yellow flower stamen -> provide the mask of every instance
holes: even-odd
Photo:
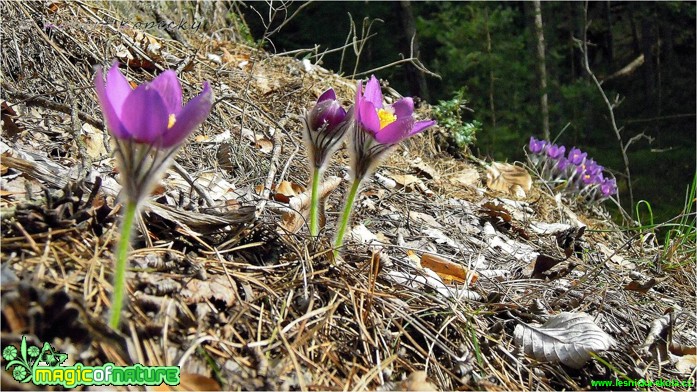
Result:
[[[170,114],[168,120],[168,124],[167,129],[171,129],[175,124],[176,123],[176,119],[175,114]]]
[[[385,109],[378,109],[377,112],[379,118],[380,124],[380,129],[382,129],[393,122],[396,121],[397,117],[394,113]]]

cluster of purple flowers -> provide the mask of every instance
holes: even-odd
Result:
[[[603,173],[604,168],[589,157],[587,153],[575,147],[571,148],[565,156],[566,147],[562,145],[557,145],[545,140],[538,140],[531,136],[528,147],[532,154],[530,158],[532,162],[538,169],[542,178],[551,182],[563,184],[563,192],[580,196],[588,201],[602,201],[616,194],[617,190],[616,179],[607,177]]]

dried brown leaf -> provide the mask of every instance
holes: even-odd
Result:
[[[267,154],[271,153],[271,152],[273,148],[273,142],[270,140],[264,137],[260,138],[256,141],[255,145],[262,153]]]
[[[497,217],[501,219],[505,222],[511,222],[512,218],[511,213],[501,204],[496,204],[491,201],[484,203],[481,207],[481,211],[487,215],[492,218],[497,218]]]
[[[473,284],[478,280],[478,275],[474,272],[459,264],[435,255],[424,253],[421,258],[420,263],[422,267],[430,269],[438,274],[446,284],[453,281],[463,284],[469,282],[469,284]]]
[[[425,177],[438,181],[440,178],[440,174],[432,167],[426,163],[422,161],[412,162],[410,165],[420,173],[425,175]]]
[[[282,214],[281,228],[289,232],[296,233],[308,219],[309,215],[311,196],[311,188],[304,192],[299,193],[289,199],[290,210]],[[341,182],[342,178],[333,176],[321,183],[319,191],[319,218],[320,227],[323,227],[326,220],[324,210],[325,200],[334,189],[336,189]]]
[[[108,154],[104,141],[104,133],[88,123],[83,123],[81,136],[86,148],[86,152],[91,158],[95,159],[109,155]]]
[[[657,283],[657,279],[653,278],[643,283],[636,280],[632,280],[629,284],[625,285],[624,290],[636,291],[645,294]]]
[[[211,299],[222,301],[229,307],[233,305],[235,301],[235,294],[237,290],[235,282],[222,275],[213,275],[210,279],[206,280],[192,279],[187,282],[186,286],[181,293],[184,298],[184,302],[191,304],[205,302]]]
[[[526,193],[531,189],[532,183],[532,179],[529,174],[524,168],[507,163],[493,162],[487,170],[487,186],[493,190],[521,197],[525,197]]]
[[[415,186],[415,185],[421,181],[418,177],[412,175],[406,174],[408,175],[391,175],[390,177],[399,185],[406,188]]]

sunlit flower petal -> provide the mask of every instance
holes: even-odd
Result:
[[[332,100],[332,101],[336,100],[336,95],[333,89],[331,88],[327,90],[318,98],[317,103],[320,103],[328,100]]]
[[[118,65],[111,68],[115,70],[119,77],[109,76],[107,81],[109,84],[109,88],[104,80],[101,67],[98,68],[94,79],[97,95],[104,115],[107,127],[117,138],[125,138],[129,137],[128,131],[122,126],[119,115],[126,97],[131,93],[131,89],[128,83],[118,70]],[[124,89],[122,81],[125,82],[126,89]],[[108,75],[112,75],[112,71],[109,71]],[[110,92],[111,88],[115,91]]]
[[[150,86],[158,92],[165,103],[169,114],[178,114],[182,107],[182,92],[180,84],[174,71],[170,70],[166,70],[150,82]]]
[[[210,112],[214,101],[213,94],[208,82],[204,82],[202,91],[199,95],[188,102],[175,118],[175,123],[171,128],[164,132],[162,139],[162,147],[171,147],[179,144],[206,119]]]
[[[371,102],[367,101],[357,102],[356,105],[360,111],[361,118],[359,121],[364,128],[368,130],[373,134],[377,134],[380,130],[380,120],[374,106]]]
[[[370,80],[366,84],[365,90],[363,93],[363,99],[373,104],[373,105],[377,109],[383,108],[383,97],[380,86],[379,82],[375,76],[371,76]]]
[[[153,144],[159,144],[163,135],[163,131],[167,129],[169,113],[165,104],[158,91],[152,88],[148,84],[144,84],[137,87],[128,97],[124,103],[122,111],[120,115],[122,123],[132,138],[138,143]]]
[[[437,124],[435,120],[425,120],[423,121],[419,121],[414,124],[411,130],[408,134],[409,138],[410,137],[419,133]]]
[[[412,116],[414,109],[414,105],[412,97],[407,97],[399,100],[392,105],[395,115],[399,118],[408,116]]]
[[[381,129],[375,136],[376,141],[383,144],[395,144],[406,138],[414,123],[414,119],[411,117],[404,117],[399,119],[398,119]]]

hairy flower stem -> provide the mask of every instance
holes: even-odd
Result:
[[[318,207],[319,203],[319,198],[318,196],[319,192],[320,180],[324,171],[319,168],[315,168],[313,171],[312,186],[311,198],[310,207],[310,235],[314,237],[318,236],[319,232],[319,211]]]
[[[120,238],[116,254],[116,266],[114,276],[112,302],[112,312],[110,318],[110,327],[117,330],[119,325],[122,307],[123,307],[125,283],[125,276],[132,229],[135,217],[138,209],[136,201],[129,201],[126,204],[122,225]]]
[[[359,188],[362,182],[362,178],[360,179],[354,179],[350,191],[346,200],[344,210],[340,221],[334,246],[334,257],[338,256],[339,249],[343,245],[343,241],[347,226],[350,219],[355,199]]]

